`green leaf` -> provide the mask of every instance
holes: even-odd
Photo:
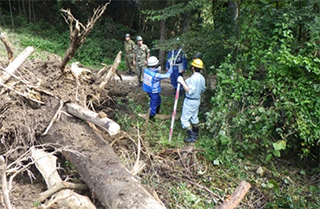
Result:
[[[269,180],[267,186],[270,188],[279,189],[279,185],[276,181],[272,179],[273,180]]]
[[[268,154],[266,157],[266,162],[270,161],[272,159],[273,155],[272,154]]]
[[[260,113],[264,113],[265,111],[264,107],[259,107],[258,110]]]
[[[278,157],[282,156],[280,154],[280,151],[278,150],[274,150],[273,152],[274,156]]]
[[[275,143],[273,143],[274,150],[285,150],[286,148],[286,141],[284,140],[280,140],[282,141],[279,141]]]

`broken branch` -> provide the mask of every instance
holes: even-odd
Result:
[[[120,128],[119,124],[118,124],[112,120],[106,117],[104,118],[100,118],[98,113],[96,113],[88,109],[82,107],[76,104],[72,103],[68,103],[67,105],[66,103],[67,111],[68,113],[73,115],[81,119],[91,122],[107,131],[110,135],[115,135],[119,133],[120,132]]]
[[[11,74],[13,74],[24,61],[31,55],[34,51],[33,47],[27,47],[23,52],[18,55],[5,69],[5,71]],[[9,80],[11,76],[9,74],[3,73],[5,74],[0,75],[0,83],[5,83]]]
[[[243,198],[249,190],[251,186],[248,182],[242,181],[241,182],[229,199],[225,201],[216,209],[233,209],[237,207]]]
[[[6,47],[9,62],[12,62],[13,58],[13,51],[12,46],[7,37],[6,33],[1,33],[0,37],[1,39],[1,40],[5,46],[5,49]]]
[[[109,82],[113,75],[116,71],[121,61],[121,56],[122,52],[120,51],[119,51],[116,57],[112,66],[109,70],[104,80],[99,86],[100,89],[106,88],[105,87]]]
[[[18,91],[17,91],[14,89],[0,82],[0,85],[16,93],[21,96],[25,97],[25,98],[37,103],[41,104],[45,104],[44,102],[40,101],[37,100],[27,96],[27,95],[24,94]]]
[[[6,173],[7,166],[5,160],[3,156],[0,156],[0,172],[1,184],[2,191],[4,198],[4,202],[6,209],[12,209],[11,202],[10,204],[9,192],[10,192],[8,188],[7,182]]]

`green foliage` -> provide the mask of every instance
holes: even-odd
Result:
[[[112,20],[108,19],[101,24],[97,23],[92,32],[90,33],[85,42],[77,51],[73,60],[79,61],[84,65],[96,67],[101,67],[101,63],[112,64],[117,53],[121,50],[123,50],[124,35],[128,30],[128,28],[120,24],[115,24]],[[29,23],[21,16],[17,16],[15,20],[21,22],[21,25],[16,24],[15,32],[20,36],[18,38],[22,47],[33,46],[38,51],[41,57],[41,51],[45,51],[56,54],[63,57],[70,43],[70,33],[67,23],[61,22],[57,25],[52,25],[41,21],[37,23]],[[125,63],[121,61],[119,69],[125,69]]]
[[[214,208],[214,204],[213,201],[211,202],[201,199],[201,196],[195,194],[188,189],[188,186],[186,182],[181,182],[183,183],[174,183],[177,185],[172,186],[169,190],[169,192],[173,194],[173,200],[171,201],[170,208],[176,208],[178,204],[179,205],[181,206],[178,208],[186,208],[184,209],[190,208],[195,209],[210,208]]]
[[[294,150],[304,156],[317,154],[311,152],[313,147],[319,146],[320,140],[320,127],[319,80],[319,68],[320,60],[315,53],[319,51],[319,47],[314,41],[320,39],[319,32],[313,29],[320,26],[318,20],[310,16],[319,13],[316,6],[310,11],[306,11],[314,4],[308,3],[295,5],[288,1],[280,7],[265,1],[259,4],[244,4],[241,8],[242,16],[239,20],[238,39],[234,40],[234,49],[220,66],[217,75],[218,82],[215,95],[212,99],[212,111],[207,113],[207,126],[210,132],[224,145],[231,146],[233,150],[245,153],[259,152],[266,156],[266,160],[270,160],[273,155],[279,157],[284,150]],[[257,10],[262,12],[255,15]],[[309,27],[313,28],[312,32]]]
[[[207,2],[204,0],[190,0],[192,1],[187,1],[183,3],[176,3],[166,7],[164,9],[158,10],[148,10],[142,11],[142,13],[148,15],[148,18],[146,19],[149,19],[153,21],[165,20],[172,17],[176,17],[186,12],[197,9],[202,8],[204,3]]]

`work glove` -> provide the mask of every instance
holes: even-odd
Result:
[[[179,76],[177,80],[177,83],[178,81],[181,85],[184,81],[184,80],[182,76]]]

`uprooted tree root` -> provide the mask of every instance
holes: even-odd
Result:
[[[93,83],[95,79],[102,80],[101,75],[82,73],[76,82],[70,71],[61,76],[59,68],[59,58],[53,55],[49,55],[46,61],[30,60],[20,66],[18,70],[8,83],[6,83],[6,87],[0,87],[0,155],[4,155],[3,159],[4,165],[7,165],[5,175],[9,175],[11,171],[10,165],[29,152],[31,147],[36,146],[42,146],[40,142],[41,137],[47,133],[56,120],[59,120],[61,114],[68,114],[60,109],[65,102],[79,100],[79,103],[86,107],[98,108],[103,109],[107,104],[114,103],[108,93],[109,89],[99,89],[100,95],[93,101],[88,101],[89,95],[96,95],[99,82]],[[29,168],[32,164],[27,159],[18,161],[22,169],[18,169],[18,173],[24,174],[24,173],[33,174]],[[103,112],[107,113],[115,111],[109,107]],[[5,61],[0,63],[2,71],[6,66]],[[9,191],[14,183],[9,182]],[[3,203],[8,208],[10,208],[9,203]],[[12,178],[11,182],[16,178],[17,174]],[[19,174],[19,178],[23,177]],[[16,205],[20,205],[15,201]]]

